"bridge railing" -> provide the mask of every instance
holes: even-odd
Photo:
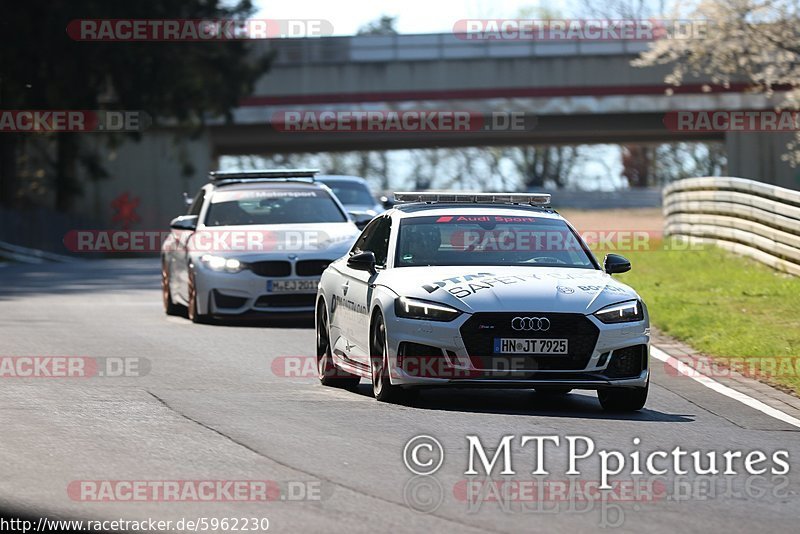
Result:
[[[452,33],[434,34],[374,36],[368,35],[266,40],[254,43],[259,52],[272,51],[274,64],[283,65],[348,62],[414,61],[483,58],[489,59],[545,57],[587,55],[636,55],[648,48],[649,42],[641,40],[625,40],[603,41],[592,40],[536,41],[469,40]]]
[[[665,235],[685,237],[701,243],[708,243],[754,259],[778,270],[800,276],[800,192],[746,179],[726,177],[703,177],[680,180],[669,185],[663,190],[663,207],[665,218]]]

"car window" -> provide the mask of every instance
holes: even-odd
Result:
[[[391,217],[379,217],[370,222],[357,240],[350,254],[367,251],[371,251],[375,254],[376,260],[376,265],[385,266],[388,255],[389,242],[391,231]]]
[[[213,196],[205,217],[206,226],[320,223],[331,222],[344,222],[348,219],[327,191],[319,189],[282,188],[280,189],[240,189],[225,191],[217,191]]]
[[[197,194],[194,199],[187,212],[187,215],[199,215],[202,208],[205,197],[206,189],[201,189]]]
[[[355,182],[340,182],[336,181],[324,182],[327,186],[331,188],[342,204],[349,205],[371,205],[376,202],[372,195],[367,186],[361,183]]]
[[[586,268],[591,270],[596,268],[585,245],[564,220],[529,216],[507,216],[487,213],[479,215],[422,216],[403,219],[399,227],[397,254],[395,265],[399,267],[427,265],[457,265],[480,266],[507,265]]]

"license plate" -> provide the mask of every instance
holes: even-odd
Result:
[[[267,280],[267,292],[277,293],[280,292],[316,292],[319,283],[319,279],[315,279],[311,280]]]
[[[568,339],[562,339],[502,338],[494,338],[494,353],[501,354],[568,354]]]

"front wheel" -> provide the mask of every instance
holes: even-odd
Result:
[[[189,270],[188,293],[189,298],[188,301],[188,318],[194,323],[206,323],[210,322],[210,316],[205,314],[200,314],[198,311],[198,297],[196,288],[195,275],[194,270],[190,268]]]
[[[374,317],[370,339],[370,367],[374,398],[382,402],[398,403],[407,398],[406,392],[401,387],[391,384],[390,377],[390,369],[385,325],[382,315],[379,311]]]
[[[598,396],[600,403],[604,410],[615,412],[631,412],[640,410],[644,407],[648,395],[649,385],[649,381],[645,387],[604,389],[598,390]]]

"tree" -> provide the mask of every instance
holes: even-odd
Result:
[[[359,35],[397,35],[396,24],[397,18],[386,15],[382,15],[381,17],[360,27],[357,33]]]
[[[210,42],[80,42],[70,39],[65,29],[73,19],[245,19],[255,11],[249,0],[242,0],[234,4],[220,0],[144,0],[122,3],[99,0],[77,0],[53,3],[42,0],[27,0],[4,12],[0,53],[0,106],[5,109],[124,110],[145,111],[157,123],[167,121],[181,132],[192,133],[203,127],[205,116],[228,117],[243,96],[250,94],[257,78],[268,69],[269,57],[251,55],[248,42],[217,40]],[[53,163],[55,206],[58,210],[68,211],[74,197],[81,193],[77,167],[83,160],[95,177],[102,177],[102,169],[81,144],[79,133],[56,133],[49,136],[57,146]],[[0,151],[2,179],[2,202],[9,200],[7,194],[18,186],[13,171],[17,136],[0,137],[5,146]],[[120,142],[109,135],[109,143]],[[192,172],[188,164],[184,171]]]
[[[568,146],[524,146],[514,147],[508,151],[507,155],[522,178],[522,182],[526,188],[543,188],[551,185],[560,188],[565,185],[568,177],[577,163],[580,155],[578,147]]]
[[[701,39],[663,39],[657,41],[632,64],[641,67],[666,64],[673,67],[665,82],[678,86],[688,77],[696,77],[702,74],[710,76],[713,82],[728,87],[735,81],[743,79],[751,85],[751,90],[771,97],[776,90],[787,90],[781,108],[800,109],[800,7],[797,0],[701,0],[688,18],[707,21],[707,30]],[[794,166],[800,164],[800,130],[782,158]]]
[[[652,164],[654,148],[642,145],[622,145],[622,159],[623,169],[622,174],[627,180],[630,187],[635,188],[646,187],[652,184]]]

